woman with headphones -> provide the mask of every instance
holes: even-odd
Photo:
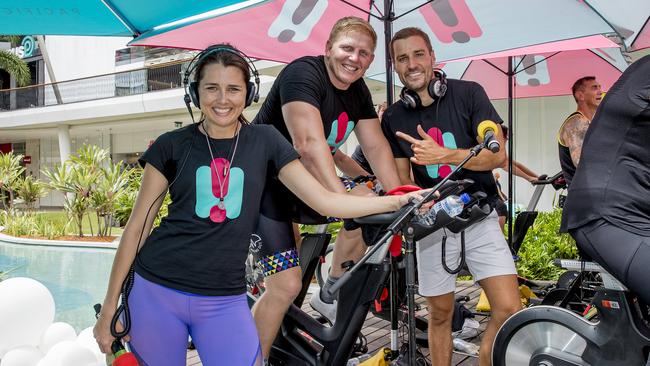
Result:
[[[140,159],[144,172],[139,194],[117,250],[103,306],[93,332],[102,352],[109,353],[115,338],[129,340],[134,354],[143,365],[185,365],[187,339],[191,336],[204,365],[259,365],[263,362],[254,321],[247,304],[244,265],[252,232],[258,218],[262,191],[267,176],[275,175],[297,196],[322,214],[337,217],[353,217],[394,210],[407,203],[410,196],[373,197],[352,197],[327,191],[302,165],[295,150],[272,126],[249,124],[242,114],[243,109],[258,98],[259,79],[256,70],[246,55],[229,45],[223,44],[206,48],[189,64],[185,79],[187,91],[186,103],[193,102],[202,112],[199,122],[161,135]],[[168,190],[171,196],[168,216],[152,231],[153,221]],[[122,316],[116,316],[120,295],[122,295]],[[187,83],[190,74],[194,75],[192,83]],[[256,83],[249,82],[252,72]]]

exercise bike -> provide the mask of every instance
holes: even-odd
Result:
[[[493,365],[498,366],[540,365],[575,366],[646,365],[650,348],[650,309],[647,304],[641,304],[633,293],[596,263],[563,260],[562,266],[572,268],[581,268],[585,271],[599,273],[604,285],[597,290],[591,304],[597,309],[597,321],[590,321],[575,313],[560,307],[541,305],[525,309],[515,314],[504,323],[496,335],[492,355]]]
[[[344,365],[350,356],[355,342],[368,312],[390,273],[390,260],[388,249],[392,235],[389,229],[385,239],[381,239],[361,260],[346,272],[346,278],[340,286],[337,316],[332,327],[321,323],[304,312],[300,308],[304,301],[308,282],[290,308],[284,320],[279,334],[272,348],[269,359],[270,365]],[[488,208],[473,204],[466,209],[470,212],[469,218],[449,218],[443,213],[438,215],[435,227],[424,227],[414,222],[407,224],[406,228],[413,228],[413,237],[418,238],[445,227],[461,230],[486,216],[489,212]],[[301,259],[312,259],[304,263],[303,286],[307,278],[313,276],[320,255],[315,255],[320,249],[323,254],[328,242],[311,240],[309,234],[303,241],[301,249]],[[408,212],[415,203],[407,206],[398,212],[371,216],[356,220],[362,224],[383,225],[394,222],[402,215],[412,215]],[[464,181],[460,183],[450,182],[445,191],[445,195],[456,193],[472,182]],[[305,254],[307,249],[312,255]]]
[[[344,365],[350,356],[354,342],[360,332],[370,307],[378,295],[391,271],[391,260],[388,254],[390,239],[400,231],[405,238],[406,275],[407,287],[409,340],[415,339],[415,319],[414,315],[416,290],[414,260],[415,241],[445,227],[458,233],[487,216],[491,210],[489,205],[480,203],[476,200],[465,207],[467,214],[463,217],[451,218],[443,211],[438,212],[433,225],[422,225],[413,220],[418,210],[424,202],[433,198],[435,190],[440,193],[440,198],[461,192],[472,181],[468,180],[462,183],[448,182],[453,173],[444,179],[425,196],[423,201],[413,201],[397,212],[373,215],[355,220],[360,224],[371,225],[386,225],[384,233],[372,248],[355,264],[348,263],[345,274],[330,288],[332,292],[339,291],[338,309],[334,324],[330,326],[321,323],[301,310],[308,287],[319,260],[327,248],[327,241],[309,240],[307,236],[302,244],[300,256],[303,268],[303,289],[289,309],[284,319],[279,333],[274,343],[269,356],[269,365]],[[416,365],[416,343],[412,341],[408,343],[407,365]],[[471,149],[471,153],[455,169],[460,169],[469,159],[476,155],[485,146],[481,144]],[[391,356],[397,356],[396,343],[391,338]]]

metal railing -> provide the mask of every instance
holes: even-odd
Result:
[[[153,91],[182,88],[182,73],[184,69],[184,61],[170,64],[115,73],[95,76],[47,84],[42,84],[18,88],[0,90],[0,112],[37,107],[49,106],[123,96],[137,95]]]

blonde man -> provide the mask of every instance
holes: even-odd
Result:
[[[336,174],[333,156],[339,146],[343,144],[350,133],[354,131],[377,177],[390,189],[399,184],[390,149],[382,133],[369,91],[362,78],[373,60],[377,37],[373,29],[366,21],[356,17],[346,17],[337,21],[326,44],[324,55],[302,57],[287,65],[278,76],[253,123],[272,124],[293,144],[306,168],[330,191],[344,193],[345,189]],[[256,234],[260,236],[262,244],[257,261],[264,267],[266,291],[253,309],[261,341],[263,353],[267,356],[286,311],[300,291],[301,281],[293,222],[325,222],[325,218],[307,207],[277,181],[271,181],[266,188],[261,209],[261,216]],[[359,258],[365,251],[359,230],[348,224],[338,235],[331,274],[324,288],[328,287],[342,274],[341,263],[346,260]],[[312,296],[312,306],[334,323],[336,310],[336,295],[330,296],[326,290]],[[281,264],[276,263],[278,258],[285,259]]]

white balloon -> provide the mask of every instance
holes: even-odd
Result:
[[[67,340],[73,341],[77,338],[76,332],[73,327],[69,324],[64,322],[55,322],[49,326],[41,336],[38,348],[45,354],[47,354],[51,347],[60,342]]]
[[[74,341],[62,341],[53,346],[42,361],[46,361],[43,365],[52,366],[96,366],[97,360],[94,354],[90,350]]]
[[[30,346],[22,346],[13,349],[9,351],[4,355],[0,361],[0,366],[36,366],[43,357],[43,353],[40,352],[36,347]]]
[[[37,346],[41,335],[53,321],[55,310],[54,300],[48,289],[38,281],[29,278],[15,277],[0,282],[0,359],[8,350],[24,345]]]
[[[76,342],[89,349],[93,352],[97,358],[97,361],[104,365],[106,365],[105,359],[105,355],[101,351],[94,337],[93,332],[93,327],[89,327],[81,331],[77,337]]]

